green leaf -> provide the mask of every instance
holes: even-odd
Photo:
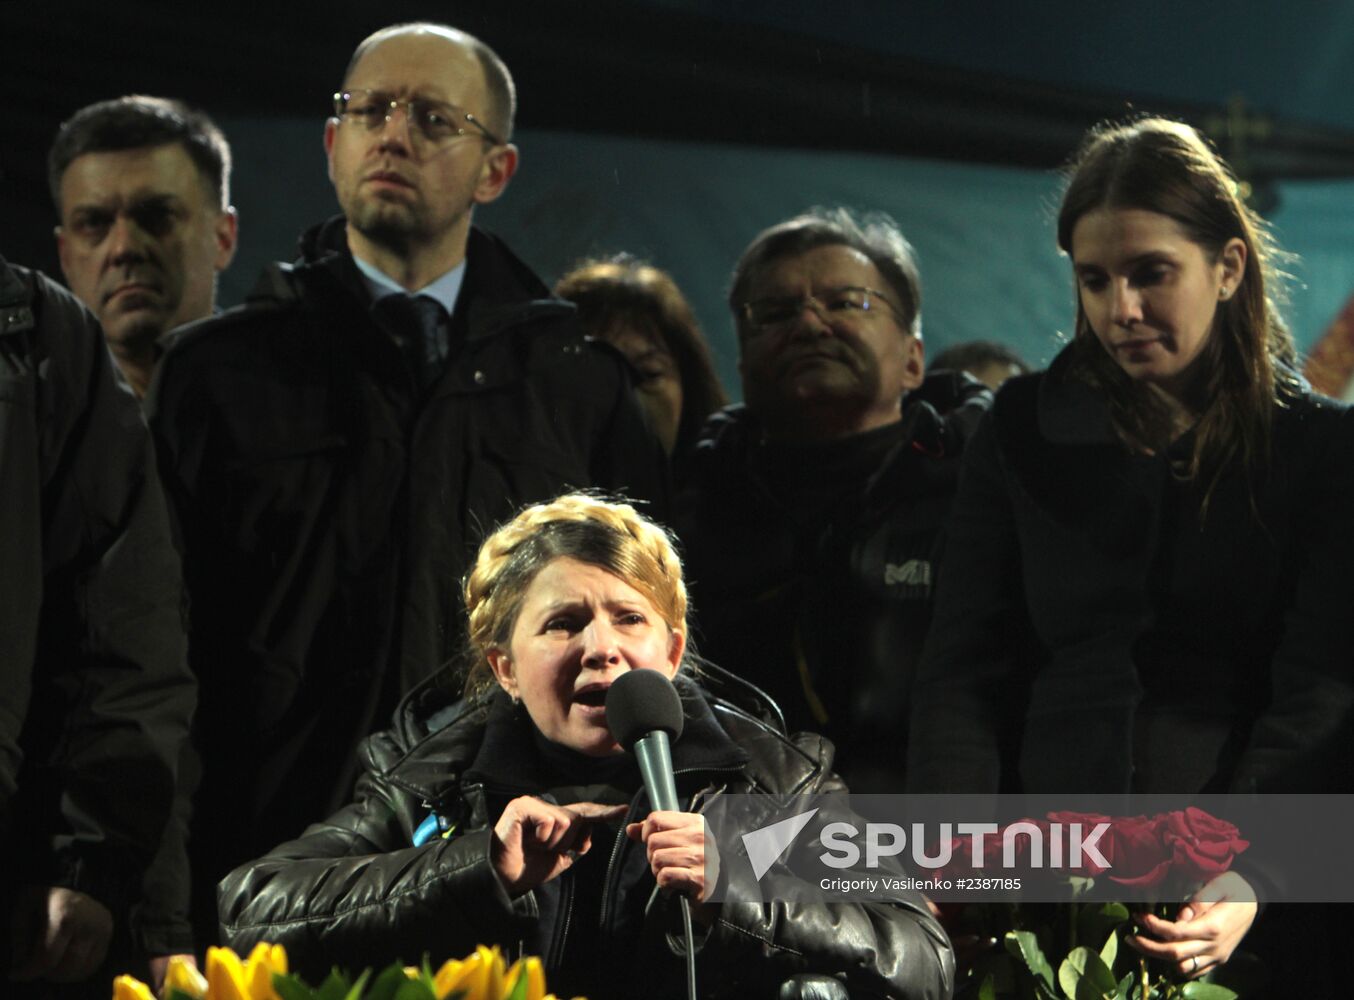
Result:
[[[283,1000],[317,1000],[317,992],[309,987],[298,976],[273,973],[273,988]]]
[[[1066,996],[1071,1000],[1075,1000],[1077,992],[1077,986],[1082,977],[1087,949],[1083,947],[1079,947],[1072,950],[1060,965],[1058,971],[1058,983]]]
[[[977,995],[977,1000],[997,1000],[997,996],[994,976],[989,973],[983,980]]]
[[[1238,994],[1231,990],[1216,984],[1198,981],[1186,983],[1180,990],[1180,996],[1189,1000],[1236,1000]]]
[[[401,986],[409,980],[405,973],[401,964],[397,962],[387,967],[378,974],[365,995],[364,1000],[393,1000]]]
[[[1117,985],[1111,972],[1097,953],[1086,947],[1079,947],[1072,950],[1060,966],[1058,973],[1059,984],[1070,1000],[1082,1000],[1087,997],[1099,1000],[1107,994],[1111,995],[1117,991]]]
[[[1119,1000],[1132,1000],[1135,994],[1136,978],[1135,973],[1130,972],[1121,979],[1117,985],[1117,993]]]
[[[170,989],[163,1000],[194,1000],[192,995],[176,987]]]
[[[1130,917],[1128,909],[1121,903],[1114,902],[1097,905],[1089,904],[1082,906],[1077,929],[1078,934],[1077,939],[1079,943],[1091,946],[1103,942],[1109,932],[1127,922]]]
[[[411,980],[406,977],[403,982],[397,989],[392,1000],[436,1000],[435,992],[431,986],[421,980]]]
[[[1119,939],[1119,930],[1111,930],[1106,940],[1099,953],[1100,958],[1107,968],[1112,969],[1118,955]]]
[[[1049,992],[1053,992],[1053,970],[1040,948],[1034,933],[1027,931],[1009,931],[1003,939],[1007,952],[1022,960],[1031,973],[1044,983]]]
[[[371,977],[371,969],[365,969],[342,1000],[362,1000],[366,982]]]
[[[1012,995],[1017,992],[1016,984],[1018,976],[1021,982],[1030,982],[1024,964],[1002,950],[990,950],[978,955],[973,961],[969,978],[969,984],[982,983],[986,977],[992,979],[994,992],[998,997]]]
[[[314,993],[315,1000],[345,1000],[349,993],[352,984],[346,975],[334,968]]]
[[[529,978],[524,971],[519,975],[512,992],[505,1000],[526,1000],[527,996]]]

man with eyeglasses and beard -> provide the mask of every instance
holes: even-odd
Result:
[[[729,299],[739,337],[744,403],[725,408],[707,423],[678,494],[677,530],[686,545],[702,655],[762,687],[781,707],[789,730],[821,731],[838,745],[837,768],[855,792],[889,792],[902,790],[908,688],[929,620],[938,534],[956,486],[959,452],[992,398],[981,384],[959,373],[925,374],[920,317],[920,283],[913,251],[893,222],[884,215],[859,217],[843,209],[814,209],[759,233],[735,266]]]
[[[149,410],[182,540],[192,611],[189,654],[203,686],[197,734],[205,770],[190,842],[198,890],[327,815],[349,797],[356,742],[386,721],[396,700],[457,656],[464,635],[457,587],[483,535],[525,502],[553,497],[569,487],[594,486],[660,501],[666,489],[660,448],[640,417],[621,359],[580,336],[571,313],[499,240],[471,225],[473,209],[501,197],[517,168],[519,154],[511,139],[515,97],[509,70],[484,42],[448,26],[417,22],[382,29],[361,42],[349,64],[323,137],[331,177],[343,214],[304,233],[299,261],[267,269],[248,305],[184,332],[165,357]],[[196,891],[201,926],[212,925],[212,892]]]

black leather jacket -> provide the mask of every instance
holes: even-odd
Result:
[[[486,942],[545,956],[548,975],[569,959],[568,948],[580,932],[570,928],[573,870],[513,900],[499,883],[489,860],[492,827],[506,800],[521,794],[561,793],[530,785],[535,752],[528,720],[501,695],[437,708],[437,697],[424,687],[406,702],[399,727],[371,738],[363,747],[364,769],[355,803],[223,880],[219,893],[223,937],[239,951],[259,941],[282,942],[300,971],[416,960],[426,952],[436,963]],[[953,961],[948,940],[919,895],[900,903],[808,905],[785,902],[725,902],[699,949],[698,974],[703,996],[771,997],[784,979],[806,971],[842,975],[853,997],[949,997],[953,987]],[[843,789],[831,768],[832,745],[815,734],[788,738],[727,703],[708,699],[692,684],[682,683],[687,728],[673,751],[679,794],[692,810],[715,794],[757,791],[784,797]],[[680,996],[685,982],[680,959],[666,943],[672,917],[667,906],[649,906],[655,884],[641,848],[626,838],[621,828],[606,867],[600,935],[593,937],[588,962],[600,968],[589,996]],[[411,848],[413,832],[432,810],[453,822],[453,836]]]

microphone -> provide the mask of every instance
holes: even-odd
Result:
[[[637,758],[652,809],[674,811],[679,809],[674,779],[670,746],[682,733],[684,718],[680,698],[670,680],[658,670],[643,668],[629,670],[614,681],[607,692],[605,707],[608,728],[619,744]]]
[[[654,811],[678,811],[678,804],[670,748],[670,743],[680,737],[685,722],[679,695],[670,680],[662,673],[653,669],[631,669],[616,679],[607,692],[605,709],[608,728],[619,744],[637,757],[646,790]],[[683,926],[688,1000],[697,1000],[694,933],[689,900],[681,895],[678,900]]]

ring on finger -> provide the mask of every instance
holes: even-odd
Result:
[[[1197,955],[1191,957],[1192,966],[1191,964],[1190,974],[1192,975],[1198,972],[1200,965],[1199,960]]]

